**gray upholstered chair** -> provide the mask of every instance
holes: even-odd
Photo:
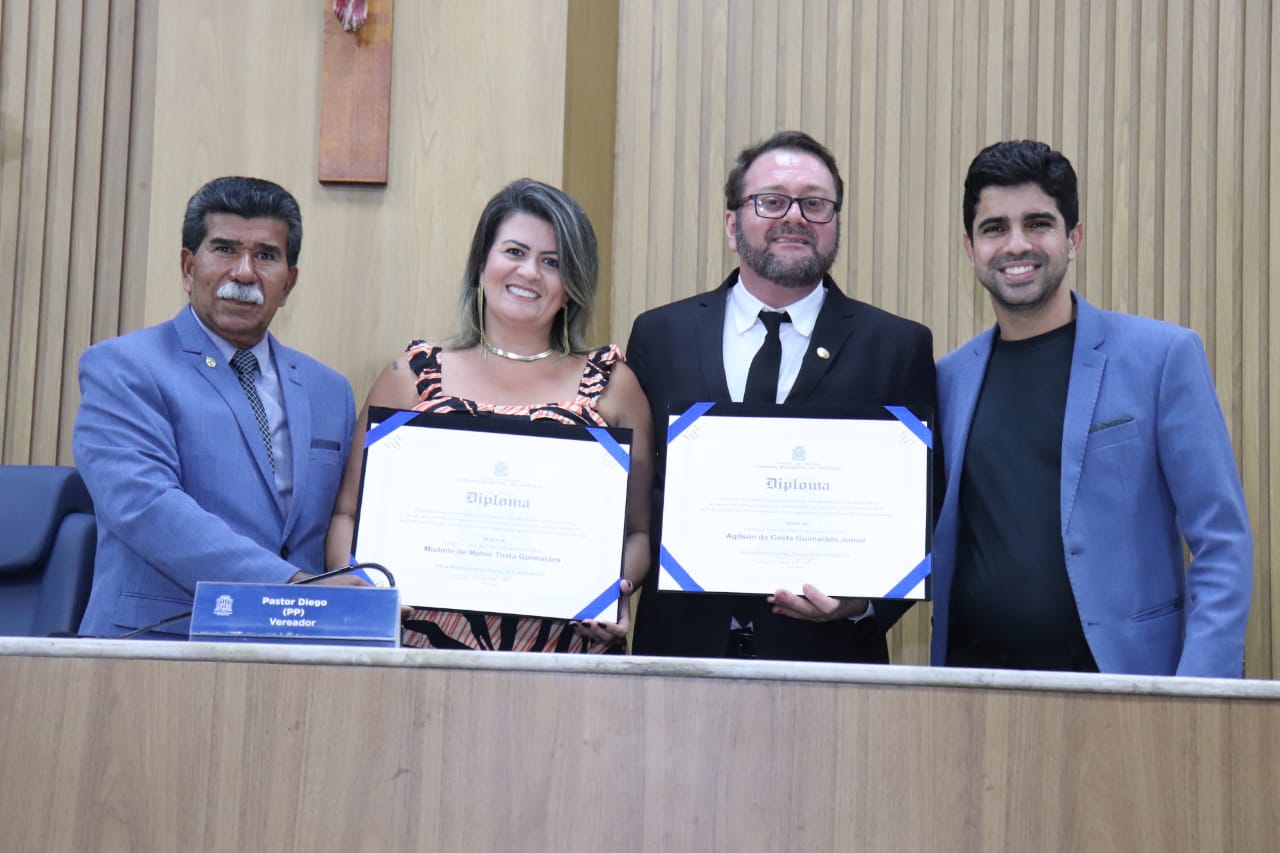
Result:
[[[96,527],[91,499],[76,469],[68,467],[0,465],[0,636],[40,636],[77,632],[88,598],[91,586],[96,542]]]

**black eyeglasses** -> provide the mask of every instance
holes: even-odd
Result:
[[[829,199],[818,197],[793,197],[776,193],[760,193],[748,195],[740,204],[744,205],[749,201],[754,203],[755,211],[759,217],[771,219],[782,219],[787,215],[793,204],[797,204],[803,218],[810,223],[823,224],[830,222],[841,207],[838,203]]]

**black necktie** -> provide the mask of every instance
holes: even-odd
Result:
[[[761,310],[758,316],[767,329],[764,341],[752,360],[747,378],[743,399],[743,403],[768,404],[776,404],[782,351],[780,336],[780,328],[782,323],[791,321],[788,313]]]
[[[254,382],[254,375],[259,365],[256,357],[251,351],[239,350],[231,358],[231,365],[237,374],[263,438],[268,459],[274,472],[274,460],[271,439],[271,433],[266,414]]]

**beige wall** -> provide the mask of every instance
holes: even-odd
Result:
[[[849,197],[842,217],[844,249],[833,273],[848,293],[930,325],[939,357],[992,322],[992,313],[961,252],[960,200],[964,169],[982,145],[1004,138],[1039,137],[1064,151],[1080,173],[1086,240],[1070,283],[1096,304],[1190,325],[1204,338],[1243,473],[1256,539],[1256,596],[1246,649],[1250,676],[1273,676],[1280,649],[1278,572],[1272,568],[1271,539],[1280,532],[1280,442],[1272,438],[1271,417],[1280,407],[1280,351],[1271,347],[1269,330],[1280,309],[1271,299],[1272,258],[1280,249],[1280,120],[1280,19],[1268,0],[1118,0],[895,2],[872,0],[670,0],[622,4],[615,242],[614,334],[624,337],[636,312],[714,286],[735,263],[723,247],[721,185],[737,149],[782,127],[802,128],[826,142],[842,165]],[[895,634],[895,660],[926,661],[929,607],[916,607]]]
[[[324,3],[234,1],[214,3],[163,3],[159,14],[155,138],[146,321],[167,319],[185,300],[178,276],[180,218],[187,196],[202,182],[223,174],[250,174],[278,181],[298,197],[305,220],[298,290],[272,326],[282,340],[346,371],[361,400],[377,371],[413,337],[439,337],[451,328],[453,307],[473,226],[483,204],[502,183],[526,175],[559,184],[562,174],[566,21],[564,2],[507,3],[496,0],[397,3],[395,10],[389,182],[385,187],[321,186],[316,178]]]

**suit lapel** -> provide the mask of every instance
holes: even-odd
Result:
[[[275,482],[275,477],[258,427],[238,378],[229,364],[224,364],[220,352],[195,320],[189,308],[184,308],[174,320],[182,348],[192,368],[204,382],[208,382],[225,403],[237,422],[242,438],[251,451],[263,486],[272,497],[279,514],[283,518],[284,510]]]
[[[957,372],[952,382],[955,390],[941,395],[947,402],[943,413],[944,443],[946,450],[948,486],[959,483],[970,429],[991,353],[994,339],[994,330],[989,328],[966,344],[959,359],[954,361]]]
[[[840,351],[854,330],[853,318],[856,311],[856,302],[844,295],[830,277],[826,277],[823,282],[827,290],[799,371],[791,389],[784,403],[802,402],[817,387],[832,364],[836,363]],[[821,358],[816,354],[819,348],[827,352],[827,358]]]
[[[693,316],[693,333],[697,356],[707,394],[705,400],[730,400],[723,360],[723,349],[725,314],[728,289],[738,280],[736,269],[719,288],[703,295],[699,303],[699,309]]]
[[[1060,497],[1063,531],[1067,529],[1080,483],[1090,426],[1093,420],[1107,358],[1102,349],[1105,337],[1102,314],[1077,294],[1077,325],[1064,420],[1061,453],[1061,493]]]
[[[290,437],[292,462],[293,500],[290,506],[283,533],[288,536],[297,517],[298,495],[305,494],[308,487],[311,427],[310,418],[310,403],[294,351],[281,345],[272,336],[271,345],[281,385],[286,422]]]

